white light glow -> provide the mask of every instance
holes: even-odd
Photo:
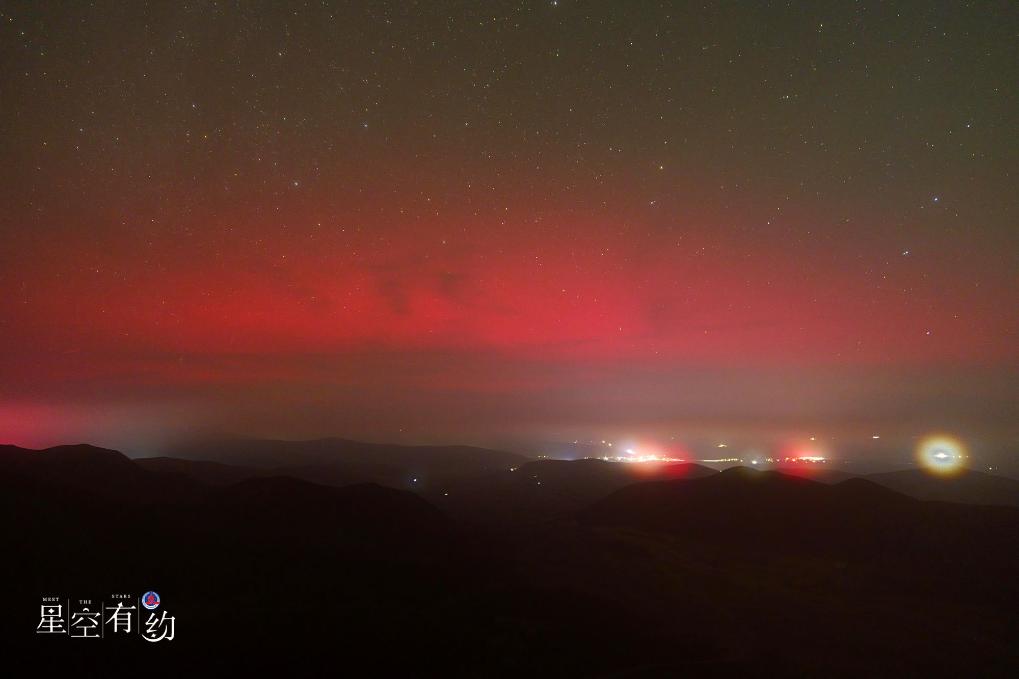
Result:
[[[604,456],[599,459],[609,462],[634,463],[660,463],[664,462],[673,463],[680,463],[685,462],[685,459],[650,454],[646,455],[614,456]]]
[[[948,435],[933,435],[925,438],[921,441],[917,449],[917,458],[920,464],[927,470],[937,474],[949,475],[960,470],[967,455],[965,445],[957,439]]]

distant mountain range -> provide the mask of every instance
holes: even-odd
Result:
[[[254,468],[258,470],[272,470],[273,474],[291,476],[333,485],[369,481],[400,487],[414,487],[414,479],[446,479],[475,475],[523,464],[528,458],[509,452],[465,446],[413,446],[367,443],[335,438],[305,441],[292,441],[249,439],[232,439],[195,443],[171,449],[166,457]],[[211,467],[193,471],[211,478],[230,478],[231,472],[223,468],[216,471]],[[164,461],[147,463],[151,467],[174,464]]]
[[[928,515],[930,509],[918,501],[867,480],[856,478],[829,485],[772,471],[760,471],[744,467],[733,467],[710,477],[697,480],[661,481],[630,485],[595,503],[580,514],[586,521],[678,533],[701,541],[730,543],[740,548],[828,554],[833,550],[843,557],[866,548],[885,549],[902,546],[900,541],[914,532],[916,517]]]
[[[0,457],[9,471],[19,470],[43,481],[66,474],[65,484],[87,488],[99,484],[142,499],[153,495],[139,490],[146,472],[174,476],[177,487],[194,481],[218,486],[261,477],[287,477],[338,487],[360,483],[373,483],[418,492],[458,519],[531,520],[571,512],[625,486],[639,482],[715,475],[715,470],[691,463],[647,464],[611,463],[596,459],[567,460],[534,460],[510,452],[463,446],[409,446],[363,443],[341,439],[290,441],[232,439],[184,446],[169,451],[174,456],[130,459],[120,453],[86,445],[62,446],[46,449],[45,456],[28,456],[17,446],[0,446]],[[971,504],[1019,506],[1019,480],[968,470],[947,478],[916,469],[860,476],[835,469],[792,466],[775,470],[782,474],[832,484],[859,477],[916,499]]]
[[[544,521],[568,515],[616,490],[632,484],[656,479],[699,478],[716,474],[714,470],[695,464],[636,465],[607,462],[595,459],[572,460],[537,460],[513,468],[478,476],[455,479],[439,486],[431,486],[422,490],[423,494],[452,517],[467,522],[492,522],[508,524]]]
[[[0,445],[0,478],[10,481],[20,479],[67,489],[73,489],[105,497],[142,502],[155,502],[172,498],[176,500],[200,494],[202,485],[187,474],[156,474],[118,452],[89,445],[81,444],[54,447],[37,451],[9,445]]]
[[[493,502],[517,502],[551,496],[563,507],[587,504],[636,483],[655,488],[654,482],[708,479],[701,487],[724,487],[734,479],[764,479],[749,491],[781,484],[786,495],[802,488],[819,488],[819,483],[808,483],[785,470],[763,472],[741,466],[720,472],[699,465],[684,463],[648,465],[613,463],[596,460],[531,460],[509,453],[466,447],[417,447],[364,444],[336,439],[304,442],[232,441],[222,446],[190,448],[190,453],[247,463],[233,464],[211,460],[164,457],[131,459],[119,452],[82,444],[35,450],[0,444],[0,472],[6,478],[19,478],[120,499],[155,500],[207,495],[212,485],[255,489],[271,482],[276,487],[312,487],[308,484],[342,487],[373,482],[369,477],[382,467],[401,482],[413,484],[417,472],[422,494],[481,493],[490,495]],[[973,504],[1016,505],[1019,481],[973,471],[950,477],[933,476],[916,469],[858,477],[842,472],[826,470],[812,479],[834,485],[840,494],[848,488],[870,488],[872,496],[890,498],[898,495],[875,490],[879,485],[916,499]],[[298,464],[276,464],[291,459],[296,457]],[[443,482],[431,483],[430,473]],[[377,456],[374,464],[366,463],[370,456]],[[348,476],[352,483],[338,482]]]
[[[964,470],[956,475],[945,477],[936,476],[917,469],[866,475],[866,479],[917,499],[972,504],[1019,506],[1019,480],[989,474],[974,470]]]
[[[5,604],[20,614],[0,617],[0,635],[17,640],[34,668],[48,674],[79,661],[80,647],[31,633],[41,595],[101,596],[105,593],[159,590],[167,610],[178,617],[179,640],[159,658],[158,672],[177,675],[194,666],[292,674],[319,673],[324,665],[410,675],[594,676],[933,676],[1014,676],[1019,664],[1015,611],[1019,604],[1019,508],[920,501],[860,477],[827,484],[774,472],[735,468],[719,472],[695,465],[636,466],[591,460],[522,462],[473,449],[438,449],[446,461],[423,467],[442,477],[441,486],[424,483],[418,493],[362,482],[335,488],[280,474],[261,448],[262,466],[167,458],[132,461],[119,453],[89,446],[66,446],[40,451],[0,446],[0,538],[11,558],[0,560],[0,580],[11,585]],[[311,450],[303,469],[339,465],[343,474],[355,474],[361,453],[347,457],[324,444]],[[117,660],[133,668],[153,664],[152,649],[126,642],[117,647]],[[395,449],[386,463],[420,464],[421,449]],[[437,472],[465,457],[476,475]],[[969,491],[1000,482],[973,475]]]
[[[1019,506],[1019,480],[978,471],[964,469],[950,476],[935,475],[921,469],[909,469],[861,475],[856,475],[835,469],[820,469],[802,467],[782,467],[776,470],[784,474],[803,477],[819,482],[833,484],[853,478],[862,478],[916,499],[973,504]]]

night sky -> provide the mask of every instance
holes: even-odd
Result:
[[[996,449],[1019,441],[1019,101],[1019,8],[1013,2],[427,2],[392,3],[4,2],[0,10],[0,440],[26,445],[87,441],[145,452],[177,437],[212,434],[298,438],[333,435],[382,441],[503,443],[627,437],[695,443],[723,437],[762,442],[814,433],[839,440],[906,440],[935,429],[959,434],[977,448]]]

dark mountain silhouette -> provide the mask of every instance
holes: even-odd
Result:
[[[217,483],[199,483],[175,462],[157,462],[164,474],[102,449],[31,451],[5,447],[0,454],[0,537],[12,558],[0,560],[0,577],[11,590],[4,603],[19,614],[0,617],[0,633],[29,658],[27,668],[47,675],[94,661],[82,644],[32,633],[41,595],[94,596],[156,589],[178,622],[178,638],[164,646],[125,642],[102,652],[117,660],[103,674],[144,669],[149,674],[261,672],[319,676],[325,667],[406,675],[569,676],[1009,675],[1019,664],[1016,650],[1019,550],[1019,509],[916,501],[861,478],[833,485],[741,468],[718,473],[691,465],[658,467],[646,478],[637,467],[592,461],[531,463],[475,477],[478,504],[486,492],[518,513],[532,502],[556,510],[539,521],[468,524],[447,518],[447,507],[410,492],[367,483],[337,488],[273,474],[267,469],[236,483],[222,483],[226,470],[197,465]],[[582,498],[607,490],[608,495],[569,512]]]
[[[344,485],[363,482],[373,482],[400,487],[412,487],[414,478],[439,480],[468,476],[504,469],[525,463],[527,459],[513,453],[467,446],[408,446],[367,443],[334,438],[306,441],[290,441],[233,439],[189,444],[169,451],[168,455],[177,458],[215,462],[237,466],[268,469],[274,473],[332,485]]]
[[[842,470],[807,464],[789,464],[775,467],[774,470],[789,476],[795,476],[823,483],[834,484],[859,476],[859,475]]]
[[[800,477],[827,484],[836,484],[852,478],[861,478],[916,499],[972,504],[997,505],[1019,507],[1019,480],[972,470],[962,470],[956,474],[945,476],[931,473],[921,469],[908,469],[862,475],[853,474],[842,470],[804,465],[786,465],[774,469],[782,474]]]
[[[576,511],[613,491],[628,485],[656,479],[695,478],[717,474],[714,470],[696,464],[633,464],[613,463],[595,459],[571,460],[539,460],[485,475],[455,479],[443,484],[433,484],[422,490],[426,497],[453,517],[467,522],[523,523],[560,518]]]
[[[999,505],[1019,507],[1019,480],[989,474],[973,470],[963,470],[958,474],[947,476],[936,475],[919,469],[912,469],[869,475],[864,478],[917,499],[973,504]]]
[[[709,592],[699,605],[706,611],[720,611],[720,628],[756,647],[796,649],[781,656],[806,673],[877,674],[916,671],[939,674],[972,671],[993,675],[1019,663],[1012,635],[1019,630],[1007,610],[1019,603],[1019,586],[1009,572],[1019,566],[1019,511],[1010,508],[917,501],[861,478],[828,485],[772,472],[735,468],[701,480],[657,482],[627,486],[580,513],[583,524],[599,531],[611,530],[679,577],[692,578]],[[934,631],[951,622],[966,628],[965,650],[945,648]]]
[[[120,452],[83,444],[53,447],[41,450],[33,450],[8,445],[0,446],[0,476],[27,479],[62,488],[73,488],[108,497],[144,502],[188,499],[201,492],[200,485],[185,475],[150,471],[136,464]]]
[[[5,472],[20,474],[38,479],[70,485],[86,486],[97,483],[119,483],[124,480],[136,481],[147,475],[121,453],[85,444],[59,446],[41,450],[28,449],[9,445],[0,445],[0,464]]]
[[[984,529],[977,522],[970,526],[966,517],[974,514],[977,508],[920,502],[865,479],[856,478],[830,485],[774,472],[735,467],[701,480],[654,482],[629,486],[598,502],[581,514],[586,521],[664,531],[701,541],[730,543],[746,549],[819,553],[847,558],[865,552],[871,555],[909,548],[915,554],[932,554],[952,540],[964,545]],[[1003,508],[1001,512],[989,511],[978,515],[986,521],[1019,521],[1019,512]],[[995,545],[997,550],[1019,548],[1019,532]]]
[[[155,457],[151,458],[136,458],[132,461],[143,469],[154,472],[168,474],[178,474],[190,477],[207,484],[218,485],[234,483],[251,478],[273,473],[264,469],[227,464],[202,460],[189,460],[167,457]]]
[[[317,531],[319,526],[328,525],[331,530],[343,530],[380,536],[410,531],[433,533],[446,525],[446,519],[436,508],[411,492],[387,488],[371,483],[353,485],[340,488],[324,486],[286,477],[251,478],[219,489],[209,495],[208,504],[216,509],[235,512],[246,521],[257,525],[259,532],[274,527],[286,533],[295,534],[306,530]],[[287,508],[286,514],[279,511],[280,505]]]
[[[0,562],[0,575],[18,591],[7,604],[36,612],[42,594],[100,596],[107,592],[159,590],[167,610],[178,616],[179,636],[153,666],[153,651],[141,643],[117,646],[117,661],[135,669],[142,663],[154,674],[175,674],[199,661],[206,670],[279,670],[292,674],[315,673],[338,662],[346,669],[365,667],[411,674],[526,673],[588,674],[668,657],[666,649],[685,651],[683,663],[701,661],[711,653],[688,633],[664,645],[655,635],[619,635],[612,625],[620,619],[643,620],[642,613],[604,599],[600,593],[536,581],[517,573],[511,546],[490,535],[462,532],[433,507],[412,493],[366,483],[338,489],[287,477],[259,477],[186,494],[179,502],[145,503],[102,487],[63,485],[77,460],[63,470],[63,456],[51,458],[49,477],[0,473],[0,535],[16,558]],[[19,615],[0,620],[0,632],[28,642],[32,667],[54,670],[73,660],[82,647],[36,636]],[[176,475],[146,472],[106,450],[96,459],[109,459],[155,492],[176,490]],[[48,451],[6,451],[46,459]],[[577,653],[594,639],[605,649]],[[2,467],[24,466],[6,454]]]

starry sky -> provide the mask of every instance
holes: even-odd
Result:
[[[1019,8],[1012,2],[547,2],[5,2],[0,7],[0,439],[29,446],[83,440],[146,450],[176,437],[216,433],[291,438],[336,435],[384,441],[501,443],[615,436],[767,436],[818,431],[850,437],[878,430],[907,438],[937,427],[995,446],[1019,443],[1019,201],[1015,173],[1019,156]]]

